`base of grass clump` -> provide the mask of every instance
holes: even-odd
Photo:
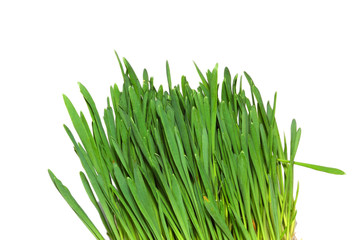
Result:
[[[145,69],[140,80],[126,59],[122,59],[126,69],[118,58],[123,77],[123,85],[121,89],[116,84],[110,88],[110,98],[102,121],[93,99],[85,87],[80,83],[80,90],[87,104],[92,119],[86,119],[82,113],[77,112],[69,99],[64,94],[64,101],[80,141],[77,141],[68,127],[64,126],[84,169],[80,174],[84,187],[91,201],[97,210],[110,239],[205,239],[263,239],[267,240],[294,239],[297,193],[293,193],[294,179],[294,165],[300,165],[329,173],[344,174],[341,170],[302,163],[294,161],[302,130],[297,128],[296,121],[292,120],[289,149],[285,137],[282,142],[275,118],[276,106],[276,93],[272,104],[264,104],[259,91],[248,74],[243,73],[251,88],[248,95],[242,87],[242,77],[232,76],[226,67],[220,90],[222,95],[219,99],[218,65],[211,71],[207,71],[205,76],[195,64],[201,82],[197,89],[191,89],[186,78],[182,76],[180,86],[172,86],[168,62],[166,66],[169,90],[165,92],[161,85],[157,90]],[[49,169],[50,175],[56,187],[75,212],[97,239],[105,239],[66,188]]]

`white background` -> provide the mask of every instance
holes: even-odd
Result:
[[[341,168],[347,172],[346,176],[336,176],[296,167],[295,177],[300,183],[300,192],[298,201],[297,236],[305,240],[356,239],[358,166],[357,161],[358,131],[357,126],[358,32],[358,10],[353,1],[275,1],[243,3],[220,1],[178,1],[174,3],[155,1],[122,3],[118,1],[0,1],[0,82],[0,239],[94,239],[56,190],[46,172],[50,167],[70,190],[103,233],[103,228],[81,184],[79,173],[81,166],[62,127],[63,122],[71,126],[62,98],[63,93],[67,94],[78,109],[88,113],[76,83],[80,80],[91,92],[99,109],[104,109],[110,86],[116,83],[121,84],[121,73],[113,50],[127,58],[141,77],[144,66],[155,79],[155,85],[166,84],[165,73],[165,61],[169,59],[173,82],[178,85],[182,74],[187,76],[193,87],[197,86],[199,81],[192,60],[204,71],[219,62],[221,81],[224,67],[228,66],[233,74],[246,71],[251,75],[265,99],[272,101],[274,92],[278,91],[277,119],[280,129],[289,135],[291,119],[295,117],[302,130],[301,141],[296,160]]]

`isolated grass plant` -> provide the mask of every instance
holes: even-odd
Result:
[[[181,79],[181,85],[172,87],[168,62],[166,68],[169,91],[165,91],[161,85],[157,90],[145,69],[143,73],[142,83],[127,60],[123,59],[125,69],[117,55],[123,77],[122,91],[116,84],[110,88],[111,98],[107,98],[108,105],[104,112],[103,122],[90,94],[83,85],[79,84],[81,92],[87,104],[91,118],[87,120],[82,112],[78,113],[67,96],[63,96],[69,114],[80,141],[79,143],[68,127],[63,125],[85,170],[79,174],[90,200],[96,208],[110,239],[115,240],[155,239],[202,240],[229,240],[240,239],[289,240],[294,238],[297,199],[298,191],[294,193],[294,166],[299,165],[317,170],[335,174],[344,174],[341,170],[298,162],[294,161],[302,130],[297,128],[296,121],[292,120],[289,148],[285,138],[281,139],[275,118],[276,104],[276,93],[272,106],[269,102],[265,105],[258,90],[248,73],[243,73],[251,88],[248,95],[242,87],[242,77],[238,80],[238,75],[232,76],[226,67],[219,97],[218,65],[211,71],[207,71],[205,76],[195,64],[201,82],[196,90],[191,88],[184,75]],[[81,220],[97,239],[105,239],[68,190],[54,174],[49,170],[50,177],[61,194]]]

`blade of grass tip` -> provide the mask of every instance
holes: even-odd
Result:
[[[125,57],[124,59],[123,57],[123,61],[125,65],[129,75],[129,79],[131,83],[134,88],[137,95],[140,96],[142,95],[142,89],[139,81],[137,75],[136,75],[134,70],[130,64]]]
[[[187,91],[187,84],[188,84],[185,76],[183,75],[181,78],[181,89],[183,96],[183,97],[185,100],[188,95],[187,94],[188,89]]]
[[[293,210],[294,209],[296,208],[297,198],[298,200],[299,188],[299,182],[297,182],[296,194],[293,206]]]
[[[97,110],[96,105],[92,97],[86,87],[79,82],[78,81],[79,88],[80,86],[80,91],[82,94],[87,104],[89,111],[90,111],[93,122],[96,124],[100,134],[104,147],[106,147],[106,150],[109,150],[108,142],[101,120],[100,116]]]
[[[144,68],[143,73],[143,80],[146,80],[144,81],[149,82],[150,81],[149,76],[146,68],[145,70]]]
[[[88,123],[82,111],[80,111],[80,118],[82,122],[82,124],[85,129],[87,133],[87,135],[91,137],[92,135],[92,133]]]
[[[253,88],[253,92],[256,98],[258,103],[259,113],[260,113],[264,123],[265,128],[267,129],[269,128],[269,124],[266,112],[265,111],[265,110],[261,95],[259,91],[255,85],[253,85],[252,90]]]
[[[155,161],[153,156],[151,156],[147,146],[146,145],[144,139],[140,134],[139,131],[133,121],[131,119],[131,126],[132,132],[136,141],[137,145],[142,152],[144,156],[149,164],[149,165],[155,169],[159,169],[159,166],[157,161]]]
[[[242,74],[240,77],[239,91],[239,94],[242,90]]]
[[[229,94],[227,92],[227,80],[224,78],[223,82],[222,80],[221,96],[221,102],[229,103],[230,102],[229,98]]]
[[[239,128],[239,127],[236,120],[234,120],[234,119],[230,113],[228,108],[226,104],[222,102],[221,102],[219,106],[221,106],[221,111],[219,110],[220,113],[222,113],[222,119],[225,124],[222,124],[223,127],[227,126],[226,131],[230,138],[232,142],[233,147],[236,154],[239,154],[241,150],[241,146],[239,138],[240,137]],[[220,119],[218,116],[218,120]],[[229,128],[230,130],[230,131],[228,130]]]
[[[143,113],[144,119],[142,120],[144,120],[146,125],[150,124],[150,122],[148,118],[147,117],[147,111],[149,99],[148,100],[149,94],[149,93],[150,92],[142,90],[144,91],[144,96],[142,96],[142,101],[141,108]]]
[[[233,98],[231,87],[231,75],[229,69],[226,67],[225,66],[224,73],[224,78],[226,81],[226,91],[230,99],[228,100],[232,101],[232,96]]]
[[[277,96],[277,92],[275,92],[274,99],[274,101],[272,113],[270,120],[270,125],[272,129],[274,127],[275,115],[276,110]]]
[[[151,76],[149,80],[150,86],[150,90],[154,92],[152,93],[156,92],[156,88],[154,86],[154,78],[152,77]]]
[[[94,141],[93,137],[88,135],[88,133],[80,117],[77,112],[72,103],[66,95],[62,95],[67,109],[74,127],[80,138],[90,157],[90,158],[96,169],[100,169],[98,163],[96,159],[100,159],[100,157]]]
[[[117,110],[118,106],[120,103],[120,94],[121,94],[120,92],[117,84],[114,84],[113,87],[110,88],[110,94],[115,115],[117,115]]]
[[[186,182],[187,180],[186,176],[185,171],[181,162],[181,157],[180,159],[179,151],[176,140],[175,141],[174,129],[169,126],[171,126],[168,115],[165,112],[161,103],[157,102],[156,106],[157,112],[160,118],[163,127],[166,140],[167,140],[170,153],[172,156],[175,166],[176,167],[183,182]]]
[[[269,169],[271,167],[270,164],[270,156],[269,147],[267,141],[267,137],[265,132],[264,127],[262,123],[260,123],[260,132],[261,140],[262,144],[261,144],[263,152],[264,159],[266,160],[267,169]]]
[[[215,134],[217,109],[218,91],[218,83],[217,85],[218,77],[218,64],[216,64],[213,70],[209,84],[210,91],[210,95],[211,115],[210,119],[211,123],[210,132],[211,140],[211,151],[214,156],[215,152]]]
[[[112,138],[112,144],[119,159],[122,166],[123,166],[129,176],[133,177],[132,171],[130,171],[129,165],[126,159],[123,154],[121,149],[117,142]]]
[[[290,151],[290,156],[291,158],[289,159],[293,160],[295,143],[296,140],[297,128],[296,120],[294,119],[293,118],[291,125],[291,134]]]
[[[250,86],[251,90],[252,105],[256,105],[254,95],[253,89],[254,83],[251,77],[244,71],[244,74]]]
[[[207,81],[202,73],[195,62],[193,62],[198,73],[203,85],[208,89],[209,89],[209,86]]]
[[[143,77],[142,75],[143,79],[142,85],[143,91],[144,93],[148,92],[150,89],[150,81],[147,70],[145,68],[143,71]]]
[[[166,63],[166,71],[168,84],[169,90],[172,90],[172,85],[170,71],[169,64],[167,60]]]
[[[64,186],[60,180],[55,176],[51,170],[47,170],[54,184],[62,196],[81,220],[96,238],[100,240],[104,240],[104,238],[97,229],[84,211],[73,197],[69,190],[68,190],[66,186]]]
[[[200,115],[203,120],[204,123],[205,121],[205,125],[208,131],[209,141],[211,145],[211,113],[210,100],[206,95],[203,99],[203,103],[201,115]],[[212,149],[210,146],[210,153]]]
[[[296,154],[300,139],[301,135],[301,128],[299,128],[296,133],[295,137],[293,150],[291,158],[294,159]]]
[[[174,90],[170,90],[172,101],[171,101],[174,112],[175,118],[179,131],[188,159],[192,159],[193,158],[191,148],[189,141],[189,137],[186,124],[185,125],[184,117],[183,113],[180,107],[180,104],[178,95],[176,91]],[[168,73],[169,71],[168,82],[170,77],[169,67],[168,65]],[[190,165],[191,164],[193,162],[189,162]]]
[[[121,69],[122,76],[124,77],[125,73],[124,74],[124,69],[119,57],[116,51],[114,51],[119,64]]]
[[[208,141],[208,136],[207,132],[205,128],[203,128],[202,139],[202,151],[201,155],[204,167],[204,169],[207,175],[209,175],[209,169],[210,165],[209,160],[210,162],[209,155],[209,151],[208,146],[209,148]]]
[[[179,131],[177,127],[174,127],[174,131],[177,143],[179,154],[179,156],[181,160],[182,168],[183,168],[186,179],[186,181],[182,182],[186,185],[185,188],[188,192],[193,193],[193,187],[192,189],[191,179],[189,175],[190,166],[188,164],[188,160],[184,153],[183,144],[181,141]],[[194,169],[191,170],[194,171]]]
[[[308,168],[319,171],[332,174],[339,175],[345,175],[345,172],[341,170],[336,168],[328,167],[312,164],[305,163],[294,161],[294,164]],[[289,161],[288,160],[280,159],[276,159],[279,161],[285,163],[289,163]]]
[[[136,125],[138,125],[139,132],[140,132],[143,137],[145,137],[147,132],[146,130],[145,121],[142,110],[141,109],[141,101],[137,94],[135,94],[135,90],[131,85],[128,89],[129,94],[131,103],[132,104],[133,114],[136,121]]]
[[[199,86],[197,90],[197,91],[203,95],[208,97],[209,95],[210,97],[210,92],[209,88],[206,88],[204,84],[200,83],[199,82]]]
[[[104,121],[106,126],[107,132],[107,138],[110,140],[113,136],[116,140],[117,139],[117,135],[115,123],[115,119],[114,117],[112,108],[109,105],[106,110],[105,108],[104,115]]]
[[[283,154],[284,152],[285,159],[288,159],[288,153],[287,146],[287,142],[285,132],[284,134],[284,149]]]
[[[238,108],[236,99],[238,98],[237,87],[237,83],[238,75],[237,73],[234,77],[232,85],[232,92],[233,96],[232,98],[233,104],[234,116],[237,117],[239,108]]]

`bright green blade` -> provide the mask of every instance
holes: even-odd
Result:
[[[64,186],[60,180],[55,176],[51,170],[48,170],[50,177],[58,190],[63,197],[77,215],[91,232],[96,238],[100,240],[104,240],[104,238],[97,229],[87,215],[80,206],[74,198],[66,186]]]
[[[110,88],[110,93],[103,117],[98,113],[94,99],[84,85],[79,84],[81,92],[86,102],[90,116],[87,120],[84,113],[76,110],[71,101],[64,94],[64,101],[80,142],[76,140],[68,127],[64,126],[84,169],[80,174],[83,185],[89,198],[98,212],[107,231],[107,236],[112,240],[161,240],[165,239],[222,240],[291,240],[294,235],[298,189],[294,196],[294,164],[333,174],[342,175],[346,173],[338,169],[294,161],[301,136],[301,130],[293,119],[289,133],[282,135],[275,119],[277,94],[275,94],[272,108],[269,102],[265,105],[260,92],[247,72],[243,73],[249,84],[249,92],[243,89],[241,75],[239,89],[237,89],[238,74],[233,78],[228,68],[224,69],[222,85],[218,83],[218,64],[211,70],[207,70],[204,75],[194,62],[200,83],[196,90],[191,88],[185,76],[181,76],[181,84],[174,87],[168,61],[166,63],[166,75],[169,89],[165,90],[162,85],[156,90],[152,79],[145,68],[140,80],[129,63],[124,57],[123,64],[115,51],[120,66],[123,79],[121,88],[116,84]],[[103,238],[74,199],[66,187],[49,171],[52,181],[68,203],[97,239]]]
[[[328,167],[317,165],[305,163],[294,161],[294,164],[305,167],[315,170],[332,174],[339,175],[345,175],[345,172],[341,170],[336,168]],[[288,163],[289,161],[282,159],[276,159],[281,162]]]

